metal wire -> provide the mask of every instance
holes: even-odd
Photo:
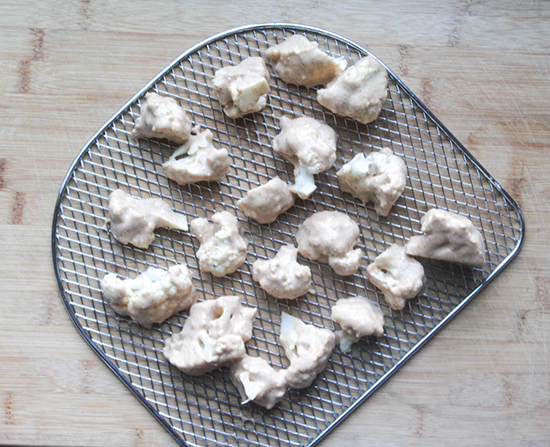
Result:
[[[79,331],[90,345],[182,445],[299,446],[316,444],[473,298],[516,254],[523,238],[524,220],[516,203],[390,70],[389,99],[378,120],[368,125],[336,116],[317,104],[315,90],[287,85],[271,71],[271,92],[266,109],[238,120],[226,119],[210,88],[215,70],[251,56],[264,56],[267,48],[298,32],[318,42],[321,49],[352,63],[369,53],[354,43],[326,31],[298,25],[272,24],[242,28],[217,35],[187,51],[133,98],[88,142],[65,179],[56,208],[52,235],[54,263],[63,300]],[[277,368],[288,365],[278,341],[281,312],[286,311],[310,323],[333,330],[329,307],[340,297],[360,294],[378,302],[385,314],[386,332],[383,337],[362,339],[348,355],[335,350],[325,371],[306,390],[292,391],[271,412],[252,405],[240,405],[238,393],[223,368],[201,377],[189,377],[170,366],[162,354],[163,339],[180,330],[188,313],[184,312],[148,330],[117,314],[103,300],[99,284],[104,275],[111,271],[128,278],[152,266],[166,268],[176,263],[187,263],[204,300],[224,294],[241,296],[243,301],[258,308],[252,339],[247,344],[248,354],[263,357]],[[481,230],[487,246],[487,263],[479,269],[435,261],[423,261],[428,280],[425,292],[417,299],[409,301],[403,311],[392,311],[361,270],[353,276],[341,278],[325,265],[301,259],[312,268],[314,292],[291,303],[270,298],[251,279],[251,267],[256,258],[271,258],[283,243],[293,243],[297,227],[310,213],[327,209],[346,212],[360,225],[362,237],[359,246],[365,250],[365,266],[394,242],[404,243],[411,235],[420,234],[420,219],[431,206],[464,213]],[[387,218],[378,218],[373,208],[340,191],[334,169],[318,176],[318,189],[310,200],[300,201],[270,226],[249,221],[236,210],[236,201],[248,191],[276,175],[291,183],[292,167],[272,152],[271,141],[278,132],[276,116],[312,116],[330,124],[339,134],[337,169],[356,154],[387,146],[406,160],[409,177],[405,191]],[[250,242],[248,260],[236,273],[220,279],[198,270],[195,254],[199,243],[187,233],[160,229],[151,248],[144,250],[118,244],[105,228],[109,191],[121,187],[136,197],[161,197],[190,218],[204,217],[225,209],[237,214]],[[145,92],[154,91],[175,98],[190,114],[194,122],[214,132],[216,146],[227,148],[232,158],[232,168],[225,182],[179,187],[164,176],[161,166],[176,148],[164,141],[129,139]]]

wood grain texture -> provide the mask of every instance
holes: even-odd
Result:
[[[161,426],[100,361],[76,332],[60,300],[51,263],[50,229],[56,196],[66,171],[84,143],[130,97],[181,52],[210,35],[243,24],[279,21],[304,23],[337,32],[369,48],[395,71],[521,205],[527,223],[526,243],[515,261],[464,311],[322,444],[335,446],[368,445],[432,446],[548,445],[550,437],[550,229],[550,182],[548,172],[550,165],[550,3],[542,1],[443,0],[439,2],[373,1],[340,0],[336,11],[334,2],[310,1],[242,1],[221,9],[219,2],[111,2],[96,0],[65,2],[0,2],[0,243],[3,248],[0,269],[0,445],[162,446],[175,444]]]

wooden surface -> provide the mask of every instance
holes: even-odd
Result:
[[[0,2],[0,331],[0,444],[105,446],[174,445],[174,441],[80,338],[63,307],[54,277],[50,244],[51,219],[59,187],[71,162],[91,135],[126,101],[169,62],[189,47],[212,34],[243,24],[278,21],[305,23],[337,32],[369,48],[395,71],[522,206],[528,229],[523,249],[509,267],[464,311],[322,444],[334,446],[386,445],[415,446],[509,445],[548,446],[550,441],[550,230],[549,140],[550,136],[550,3],[543,1],[506,1],[372,2],[343,0],[335,2],[307,1],[242,1],[235,6],[221,8],[217,2],[113,2],[90,0],[69,2],[7,1]]]

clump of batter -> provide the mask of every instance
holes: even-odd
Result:
[[[298,251],[293,245],[284,245],[280,249],[276,256],[270,260],[264,260],[258,259],[253,265],[252,275],[254,280],[260,283],[261,288],[271,295],[279,299],[294,299],[307,293],[311,283],[311,271],[309,267],[302,265],[297,262],[297,257]]]
[[[245,342],[251,338],[252,334],[253,322],[257,309],[244,306],[240,304],[240,298],[236,296],[223,296],[217,299],[197,303],[192,306],[187,319],[180,333],[173,335],[165,340],[164,354],[170,363],[187,374],[195,376],[200,375],[242,359],[246,355]]]
[[[246,216],[251,218],[262,224],[266,224],[274,222],[280,214],[294,206],[294,197],[288,184],[276,177],[265,184],[250,190],[246,193],[245,197],[237,202],[237,206]]]
[[[185,265],[175,265],[166,270],[151,267],[134,279],[121,280],[114,274],[106,274],[101,283],[101,288],[107,300],[118,314],[129,316],[143,326],[149,327],[154,323],[160,323],[175,314],[192,306],[196,301],[198,296],[192,281],[189,271]]]
[[[202,181],[220,181],[224,179],[229,170],[229,156],[226,149],[216,149],[213,145],[213,136],[211,130],[200,131],[200,127],[196,126],[193,130],[187,142],[177,149],[163,166],[164,171],[167,177],[172,180],[181,185],[185,185]]]
[[[218,277],[224,276],[237,270],[244,262],[246,258],[248,243],[243,236],[243,231],[234,215],[226,211],[222,211],[213,215],[211,222],[204,218],[194,219],[191,223],[191,233],[200,240],[201,245],[197,253],[200,269],[205,272],[209,272]]]
[[[388,147],[378,151],[372,152],[365,157],[364,154],[358,154],[336,173],[342,190],[351,194],[364,202],[373,202],[377,214],[381,216],[387,216],[392,207],[404,191],[406,183],[407,171],[405,164],[401,158],[397,156]]]
[[[424,235],[411,237],[405,248],[408,255],[459,263],[479,267],[483,266],[485,262],[484,256],[485,252],[483,237],[470,220],[464,216],[440,209],[430,209],[421,220],[421,229]]]
[[[317,96],[318,102],[336,114],[349,117],[365,124],[374,121],[380,113],[387,98],[388,76],[386,70],[373,55],[359,60],[356,64],[350,67],[330,82],[325,89],[319,89]]]
[[[328,263],[338,275],[347,276],[356,272],[360,265],[363,254],[363,250],[353,248],[359,242],[359,227],[350,217],[343,213],[336,211],[324,211],[315,213],[306,219],[300,226],[296,236],[299,252],[306,258],[323,263]]]
[[[333,129],[326,124],[309,117],[300,117],[292,120],[283,115],[280,121],[281,132],[273,139],[273,150],[283,156],[294,165],[295,184],[290,188],[293,192],[303,199],[309,198],[316,188],[315,181],[313,175],[331,169],[336,159],[336,148],[337,136]]]
[[[317,42],[311,41],[302,35],[297,34],[288,38],[282,43],[267,50],[267,55],[275,64],[274,69],[278,76],[284,81],[291,84],[300,85],[311,87],[318,85],[324,85],[330,81],[339,74],[346,68],[347,62],[342,58],[333,58],[324,52],[320,50]]]
[[[139,248],[147,249],[154,238],[154,230],[160,227],[166,227],[186,231],[188,230],[187,218],[181,214],[177,214],[171,209],[169,205],[162,200],[157,198],[143,199],[142,200],[130,197],[122,189],[117,189],[109,194],[108,217],[108,221],[110,225],[111,234],[122,244],[131,244]]]
[[[239,64],[235,66],[229,66],[216,71],[213,85],[214,91],[223,107],[224,112],[228,117],[236,119],[244,115],[260,111],[266,106],[267,100],[267,95],[270,91],[269,80],[269,75],[265,63],[261,57],[251,57],[244,60]]]
[[[132,134],[136,139],[143,138],[164,138],[179,144],[183,143],[190,136],[191,132],[192,123],[184,109],[180,106],[174,98],[166,97],[151,92],[146,94],[144,103],[141,106],[140,116],[136,120],[135,127]]]

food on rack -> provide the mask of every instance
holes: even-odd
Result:
[[[430,209],[421,220],[421,230],[425,235],[411,237],[405,248],[408,255],[459,263],[478,267],[482,267],[485,261],[484,256],[485,251],[482,233],[477,230],[469,219],[459,214],[439,209]]]
[[[302,117],[291,119],[284,116],[280,120],[281,132],[273,139],[273,150],[284,157],[294,165],[295,183],[291,188],[293,192],[303,199],[309,198],[316,188],[315,181],[313,175],[331,169],[336,159],[336,148],[337,136],[333,129],[329,126],[312,118]]]
[[[170,363],[187,374],[195,376],[203,374],[241,359],[246,355],[245,344],[252,336],[253,321],[256,315],[257,309],[244,306],[240,304],[240,298],[236,296],[223,296],[217,299],[196,303],[190,309],[189,316],[185,322],[180,333],[174,334],[165,340],[164,354]]]
[[[349,117],[365,124],[373,121],[378,117],[387,98],[388,76],[386,70],[373,55],[359,60],[356,64],[348,68],[329,83],[326,88],[318,90],[317,99],[319,103],[336,114]]]
[[[198,297],[188,269],[185,265],[175,265],[166,270],[151,267],[133,279],[122,280],[112,273],[106,275],[101,282],[101,288],[106,299],[118,314],[128,316],[145,327],[149,327],[154,323],[160,323],[175,314],[192,306],[196,301]]]
[[[266,224],[274,222],[278,216],[293,206],[294,206],[294,197],[287,183],[276,177],[266,183],[247,192],[244,198],[240,199],[237,203],[237,207],[248,217],[253,219],[262,224]]]
[[[381,290],[385,297],[387,303],[393,310],[400,310],[404,308],[406,301],[415,297],[419,294],[425,285],[426,279],[423,266],[413,258],[407,255],[404,247],[394,243],[392,246],[375,258],[374,262],[367,266],[367,276],[371,283]]]
[[[290,37],[282,43],[267,50],[267,55],[275,64],[274,69],[278,76],[287,83],[309,87],[326,84],[339,74],[345,70],[347,63],[345,59],[341,58],[333,58],[319,49],[318,43],[313,41],[308,40],[305,36],[296,34]]]
[[[166,176],[177,183],[183,185],[205,181],[220,181],[227,175],[229,168],[229,156],[226,149],[216,149],[213,145],[213,136],[211,130],[200,131],[200,126],[194,127],[188,140],[172,154],[168,161],[162,165]]]
[[[336,173],[342,190],[351,194],[364,202],[373,202],[377,214],[381,216],[387,216],[392,207],[404,191],[407,174],[407,169],[402,159],[394,154],[389,148],[384,148],[379,151],[372,152],[365,157],[362,153],[357,155]]]
[[[263,260],[259,259],[254,262],[252,271],[253,279],[260,283],[261,288],[271,295],[279,299],[294,299],[307,293],[311,283],[311,271],[309,267],[298,263],[297,258],[298,251],[293,245],[284,245],[280,249],[276,256],[270,260]]]
[[[159,198],[139,199],[133,198],[127,195],[125,191],[118,189],[110,193],[108,209],[109,213],[107,222],[110,222],[110,230],[116,240],[123,244],[131,244],[139,248],[147,249],[154,238],[154,230],[160,227],[167,227],[180,230],[187,231],[188,229],[187,219],[184,215],[175,213],[168,204]]]
[[[342,330],[337,332],[337,339],[340,346],[340,350],[345,353],[351,351],[351,345],[364,337],[373,335],[380,336],[384,333],[384,314],[377,305],[366,298],[358,297],[340,298],[331,309],[331,315],[333,320],[340,325]]]
[[[287,388],[284,374],[280,371],[275,370],[268,362],[259,357],[252,357],[246,354],[242,359],[232,364],[230,370],[230,379],[237,388],[243,400],[242,404],[253,402],[267,409],[272,409],[283,397]]]
[[[289,367],[281,372],[284,376],[287,384],[290,388],[297,389],[308,387],[319,373],[325,368],[329,358],[335,346],[335,342],[336,338],[334,332],[308,324],[286,313],[282,313],[281,320],[281,324],[280,341],[290,362]]]
[[[306,258],[323,263],[328,263],[338,275],[347,276],[356,272],[360,265],[363,254],[361,248],[353,249],[359,240],[359,226],[347,215],[338,211],[323,211],[312,214],[300,226],[296,236],[299,252]]]
[[[244,263],[247,253],[248,242],[243,238],[243,231],[234,215],[226,211],[222,211],[214,214],[212,217],[212,223],[204,218],[199,218],[191,221],[190,228],[192,234],[199,239],[201,245],[197,253],[200,269],[204,272],[209,272],[218,277],[221,277],[233,272]]]
[[[132,133],[133,137],[137,139],[144,138],[164,138],[179,144],[183,143],[191,134],[192,123],[184,109],[178,103],[174,98],[167,97],[151,92],[146,94],[145,101],[141,106],[140,115],[136,120],[135,128]]]
[[[225,114],[229,117],[235,119],[244,115],[260,111],[266,106],[267,100],[267,95],[270,91],[269,80],[269,75],[265,63],[261,57],[251,57],[243,60],[240,64],[233,66],[229,66],[216,71],[214,78],[213,85],[214,91],[223,107]]]

